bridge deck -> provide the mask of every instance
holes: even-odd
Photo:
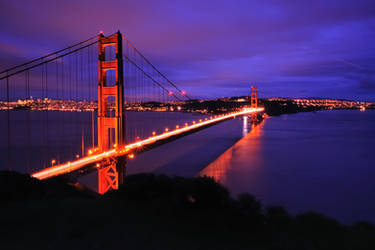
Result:
[[[130,144],[124,146],[120,148],[115,148],[101,153],[90,155],[74,161],[50,167],[34,173],[31,175],[34,177],[42,180],[73,172],[85,167],[102,161],[109,158],[124,156],[131,153],[136,150],[141,148],[145,146],[150,146],[164,140],[172,138],[188,132],[232,118],[243,115],[247,115],[253,113],[260,112],[264,110],[263,108],[249,108],[242,111],[219,116],[215,118],[211,118],[194,124],[166,132],[162,134],[156,135],[140,141]]]

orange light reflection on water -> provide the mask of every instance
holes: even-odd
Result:
[[[199,176],[205,176],[212,177],[216,181],[222,184],[228,183],[227,182],[228,171],[237,164],[235,162],[243,153],[247,159],[251,155],[255,155],[259,154],[260,148],[259,140],[263,133],[262,129],[265,123],[265,119],[257,125],[252,127],[249,133],[248,133],[235,144],[221,155],[214,161],[212,162],[205,168],[196,175]],[[248,121],[247,117],[244,117],[243,128],[243,133],[248,132]],[[255,141],[253,142],[250,147],[248,146],[249,140]],[[249,168],[253,167],[250,161],[247,166]]]

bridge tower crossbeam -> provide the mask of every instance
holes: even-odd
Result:
[[[100,152],[108,151],[112,147],[111,142],[111,131],[114,131],[115,146],[120,147],[124,145],[124,136],[123,132],[124,126],[123,109],[124,97],[123,88],[124,90],[123,71],[122,44],[122,34],[118,31],[117,33],[106,37],[101,34],[98,37],[98,116],[98,147]],[[102,162],[98,166],[98,190],[101,195],[111,189],[118,189],[119,184],[123,183],[125,164],[125,159],[112,159]],[[113,60],[106,60],[106,47],[113,46],[116,51],[116,58]],[[107,81],[107,72],[111,70],[115,71],[116,81],[111,87]],[[110,103],[107,99],[111,97],[115,99],[115,108],[113,117]]]

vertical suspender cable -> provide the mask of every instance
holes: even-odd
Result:
[[[62,151],[59,155],[61,160],[62,159],[65,160],[64,156],[65,154],[64,145],[65,145],[64,141],[66,140],[65,129],[65,118],[66,112],[62,111],[61,113],[60,111],[62,118],[62,123],[61,121],[62,131],[62,138],[61,136],[62,143],[61,141],[63,148],[62,146]],[[61,97],[63,101],[64,102],[65,102],[64,87],[64,57],[62,57],[61,60],[61,83],[62,81]]]
[[[84,90],[83,92],[84,87],[83,82],[84,82],[83,79],[83,50],[81,50],[79,51],[80,55],[80,77],[81,83],[80,81],[81,89],[81,102],[84,98],[84,92],[83,94]]]
[[[49,138],[49,115],[48,108],[47,108],[45,112],[46,116],[46,133],[47,157],[47,164],[50,162],[48,162],[50,155]],[[48,99],[47,107],[50,105],[51,99],[48,94],[48,64],[44,64],[46,65],[46,94]]]
[[[71,76],[71,65],[72,63],[71,56],[69,56],[69,99],[71,102],[72,98],[72,88],[71,83],[72,85],[71,79],[72,81]]]
[[[78,101],[83,101],[84,97],[84,92],[83,75],[83,55],[82,50],[80,50],[76,53],[79,53],[79,63],[80,83],[79,83],[81,88],[80,89],[80,100]],[[82,157],[84,157],[84,132],[82,120],[82,116],[81,118],[80,116],[78,120],[81,128],[82,144]]]
[[[87,80],[88,92],[88,99],[89,103],[91,100],[90,85],[91,81],[90,83],[91,78],[90,61],[90,48],[91,46],[87,48],[87,70],[88,76]]]
[[[92,73],[93,73],[91,64],[93,56],[92,55],[92,47],[91,45],[88,49],[88,67],[89,81],[88,85],[89,89],[88,88],[89,93],[89,97],[90,107],[92,102],[91,97],[91,84],[93,84],[92,78],[93,79]],[[96,147],[95,146],[95,131],[94,114],[95,110],[96,109],[92,108],[91,117],[92,129],[92,133],[91,137],[92,141],[92,148]]]
[[[6,78],[6,86],[7,104],[7,133],[7,144],[8,148],[7,153],[8,151],[7,160],[8,170],[10,171],[12,170],[11,163],[11,141],[10,120],[10,111],[9,94],[9,77]],[[8,76],[8,70],[7,72],[7,76]]]
[[[59,97],[59,88],[58,73],[58,61],[54,62],[56,63],[56,86],[57,84],[56,89],[56,98],[58,101]]]
[[[61,123],[60,119],[61,113],[58,111],[53,114],[54,115],[56,115],[56,119],[57,123],[56,122],[58,138],[61,138]],[[57,91],[57,96],[56,101],[60,100],[59,99],[59,67],[57,59],[55,62],[56,64],[56,73]],[[56,158],[56,162],[59,163],[59,152],[58,143],[57,143],[53,141],[54,149],[53,155],[54,154]],[[57,140],[56,136],[54,136],[53,139]],[[54,120],[53,118],[52,121]],[[54,124],[53,122],[52,124]]]
[[[93,108],[91,113],[92,125],[92,148],[96,147],[95,146],[95,131],[94,116],[94,110]]]
[[[29,173],[30,171],[30,153],[31,147],[30,142],[31,144],[30,135],[30,110],[26,110],[26,118],[27,136],[27,155],[26,172]],[[25,98],[26,100],[28,95],[29,77],[29,71],[26,71],[26,77],[27,75],[26,84],[26,98]]]
[[[75,101],[78,101],[78,69],[77,71],[78,65],[78,55],[76,51],[75,56],[75,64],[76,62],[75,69],[75,79],[76,77],[75,81],[76,79],[75,83],[76,87],[75,85],[76,92]]]
[[[62,83],[62,87],[61,92],[62,90],[61,97],[63,101],[65,99],[64,92],[64,59],[62,56],[61,61],[61,67],[62,67],[61,71]]]
[[[76,51],[75,56],[75,63],[76,61],[75,68],[75,79],[76,77],[75,86],[76,84],[75,89],[76,90],[75,97],[75,101],[78,102],[78,54]],[[74,117],[75,115],[75,130],[77,134],[78,132],[78,112],[75,112]],[[79,138],[77,135],[77,139]]]
[[[42,120],[42,132],[41,130],[42,137],[42,141],[43,155],[43,168],[47,167],[46,166],[46,158],[47,160],[46,153],[45,135],[45,125],[44,112],[42,111],[43,112],[42,115],[43,119]],[[44,79],[45,69],[45,65],[42,65],[42,96],[44,101],[46,97],[45,92]],[[43,103],[44,107],[45,105],[45,100]]]
[[[69,63],[68,63],[69,87],[69,94],[70,108],[73,108],[72,107],[73,102],[72,99],[72,77],[71,75],[72,55],[69,55],[68,59]],[[69,136],[68,137],[70,149],[69,155],[72,156],[73,154],[73,138],[75,138],[71,136],[72,131],[70,128],[68,131]],[[71,109],[70,110],[69,114],[68,112],[68,117],[71,118]],[[69,122],[71,121],[69,118]]]
[[[49,65],[45,64],[46,68],[46,77],[45,81],[46,85],[46,97],[50,99],[48,96],[48,66]]]
[[[82,125],[81,128],[81,139],[82,137],[81,142],[82,152],[81,156],[84,157],[85,153],[84,148],[84,130]]]

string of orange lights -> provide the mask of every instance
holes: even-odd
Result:
[[[134,154],[133,151],[142,147],[153,144],[157,142],[177,136],[202,127],[240,116],[263,111],[263,108],[246,108],[241,111],[228,114],[215,116],[208,118],[202,119],[197,122],[193,121],[191,125],[185,123],[184,127],[176,126],[176,129],[170,131],[167,127],[164,133],[157,135],[154,131],[152,136],[146,139],[120,147],[115,146],[112,150],[99,153],[95,153],[95,150],[89,150],[89,156],[84,157],[75,161],[49,167],[40,171],[33,173],[31,177],[37,178],[42,180],[76,171],[86,166],[101,162],[107,158],[124,156],[126,155],[130,158],[134,158]],[[96,166],[100,168],[100,165]]]

